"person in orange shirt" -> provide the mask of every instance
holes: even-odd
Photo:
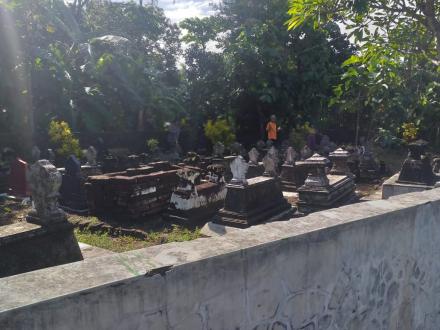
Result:
[[[276,120],[276,116],[274,115],[272,115],[266,127],[267,135],[268,140],[273,141],[271,142],[276,145],[278,132],[280,129],[277,125]]]

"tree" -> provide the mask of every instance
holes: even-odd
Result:
[[[344,63],[345,72],[340,82],[335,88],[335,98],[330,102],[347,110],[360,112],[361,122],[370,122],[369,127],[363,129],[367,135],[375,125],[398,135],[402,124],[409,121],[421,126],[426,137],[438,141],[440,128],[434,119],[438,116],[439,105],[438,100],[440,96],[438,66],[440,58],[440,5],[434,0],[411,1],[385,0],[336,1],[294,0],[289,11],[290,16],[289,28],[297,29],[306,24],[312,24],[318,30],[329,21],[336,21],[348,30],[352,39],[358,46],[358,53],[348,58]]]

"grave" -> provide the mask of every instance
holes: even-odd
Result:
[[[65,214],[58,206],[58,193],[61,183],[61,174],[48,160],[39,160],[30,167],[29,181],[32,194],[33,203],[35,208],[28,214],[27,221],[0,227],[0,277],[9,276],[38,269],[82,260],[81,252],[73,232],[73,226],[68,222]]]
[[[350,156],[349,152],[341,148],[339,148],[329,154],[329,157],[333,164],[333,165],[329,173],[329,174],[334,175],[346,175],[351,177],[354,178],[354,174],[351,171],[348,165],[348,161]]]
[[[392,196],[414,192],[433,189],[438,181],[440,181],[440,176],[434,173],[434,169],[432,167],[430,158],[426,153],[427,141],[419,140],[408,145],[409,151],[407,158],[405,159],[400,172],[384,182],[382,189],[382,198],[386,199]]]
[[[9,194],[13,196],[20,197],[28,197],[30,194],[27,179],[28,164],[23,160],[17,157],[13,161],[10,166],[9,179],[8,177]]]
[[[260,154],[256,148],[252,148],[248,154],[249,159],[249,163],[248,161],[249,166],[246,177],[248,179],[263,175],[264,171],[264,167],[262,163],[259,162],[259,160]]]
[[[87,177],[84,178],[81,173],[82,169],[80,162],[73,154],[67,160],[65,165],[65,169],[62,178],[62,183],[60,189],[60,204],[62,208],[66,210],[71,212],[83,214],[88,212],[87,201],[84,185]]]
[[[298,204],[300,213],[308,213],[335,207],[339,206],[349,201],[354,200],[355,184],[353,178],[347,175],[333,175],[335,174],[326,175],[326,167],[328,163],[328,160],[318,154],[315,154],[304,162],[308,169],[309,173],[305,181],[304,185],[298,188],[298,194],[299,200]]]
[[[168,207],[171,195],[173,190],[178,184],[177,167],[171,165],[167,162],[151,163],[147,166],[131,169],[125,171],[89,177],[85,185],[87,194],[88,205],[91,212],[95,214],[114,214],[125,215],[132,218],[138,218],[142,216],[156,214],[164,210]]]
[[[283,191],[296,192],[297,188],[298,188],[295,162],[297,155],[296,151],[292,147],[288,147],[285,153],[285,161],[282,166],[281,173],[280,177]]]
[[[372,180],[376,180],[380,178],[380,170],[379,166],[376,161],[373,153],[368,146],[367,147],[363,147],[361,152],[359,156],[359,179],[371,181]]]
[[[227,190],[225,202],[224,206],[214,218],[213,222],[218,224],[235,227],[244,228],[263,222],[267,222],[290,217],[293,213],[293,209],[283,196],[280,183],[277,178],[269,176],[261,176],[249,179],[246,179],[246,175],[249,165],[241,156],[237,156],[230,166],[233,177],[229,184],[226,185]],[[265,161],[265,173],[273,173],[277,159],[272,159],[266,154]]]
[[[209,181],[202,181],[200,169],[187,167],[176,171],[179,178],[179,184],[175,189],[170,200],[170,206],[165,217],[171,221],[193,226],[206,223],[223,205],[226,195],[226,188],[223,178],[219,175],[215,176],[210,172]]]

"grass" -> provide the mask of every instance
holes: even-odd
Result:
[[[164,229],[160,231],[149,231],[147,239],[143,240],[129,236],[120,236],[114,237],[106,232],[93,233],[87,229],[82,230],[78,229],[75,229],[75,235],[78,241],[86,244],[105,249],[118,253],[166,243],[187,241],[196,239],[201,237],[200,230],[199,228],[192,230],[178,226],[173,226],[172,229]]]

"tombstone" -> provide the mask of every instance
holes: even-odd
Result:
[[[440,176],[436,174],[433,165],[436,166],[437,162],[431,163],[430,158],[426,153],[427,141],[419,140],[408,145],[409,151],[407,158],[404,161],[401,171],[384,182],[382,189],[382,198],[386,199],[392,196],[408,193],[433,189],[438,181],[440,181]]]
[[[299,200],[298,204],[300,212],[307,213],[322,210],[339,206],[350,201],[354,200],[355,185],[352,177],[345,175],[326,175],[326,167],[328,163],[328,160],[318,154],[315,154],[304,162],[308,169],[309,173],[304,183],[305,184],[298,189],[298,194]]]
[[[58,190],[61,184],[61,173],[47,160],[39,160],[29,167],[29,180],[34,208],[26,218],[27,222],[14,223],[8,226],[7,235],[0,235],[0,277],[8,276],[63,264],[82,260],[81,251],[73,231],[73,225],[68,222],[65,214],[58,206]]]
[[[261,153],[265,151],[266,148],[266,144],[263,140],[259,140],[256,145],[257,150]]]
[[[361,147],[359,158],[359,179],[364,180],[376,180],[380,178],[380,170],[378,165],[374,158],[374,156],[372,152],[368,146]]]
[[[170,200],[170,205],[164,217],[170,221],[193,226],[202,225],[209,221],[218,211],[223,205],[224,200],[226,196],[226,190],[224,182],[218,179],[217,182],[210,181],[206,182],[201,182],[199,169],[187,167],[176,171],[179,178],[179,184],[174,190]]]
[[[301,153],[301,160],[305,160],[311,157],[312,157],[313,153],[313,151],[307,146],[309,145],[305,145],[301,150],[300,155]]]
[[[347,175],[353,177],[354,177],[353,173],[351,172],[349,167],[348,166],[348,160],[350,156],[349,152],[341,148],[339,148],[333,152],[329,154],[330,159],[333,163],[333,165],[329,173],[335,175]]]
[[[277,177],[278,175],[278,167],[279,161],[278,152],[275,147],[272,146],[267,153],[263,160],[264,171],[263,176]]]
[[[98,153],[96,149],[92,146],[88,146],[90,147],[85,151],[85,157],[87,161],[87,163],[86,164],[90,166],[96,166],[97,164],[97,159]]]
[[[9,194],[13,196],[20,197],[27,197],[30,195],[28,186],[27,179],[28,164],[23,160],[17,157],[10,165],[10,169],[8,181],[9,190]]]
[[[223,143],[219,142],[218,142],[214,144],[213,149],[214,157],[219,158],[223,158],[224,153],[225,151],[225,147]]]
[[[281,173],[280,177],[283,191],[295,192],[297,189],[296,171],[295,162],[297,155],[295,150],[291,146],[286,150],[285,157],[285,161],[282,167]]]
[[[245,153],[242,144],[238,143],[239,142],[235,142],[231,144],[230,149],[232,155],[237,156],[241,156]]]
[[[31,153],[32,161],[35,162],[39,160],[40,160],[41,156],[41,152],[39,148],[37,147],[39,146],[34,146],[32,149]]]
[[[252,148],[248,154],[249,158],[249,166],[247,174],[247,179],[263,175],[264,171],[264,169],[263,165],[259,163],[259,159],[260,155],[257,149],[256,148]]]
[[[279,181],[272,177],[257,177],[246,180],[246,175],[249,165],[243,158],[239,156],[231,163],[231,170],[233,177],[230,184],[226,185],[227,192],[224,206],[214,218],[213,222],[219,224],[229,226],[244,228],[266,221],[272,221],[290,217],[293,213],[292,207],[284,198],[281,189]]]
[[[49,148],[46,153],[47,153],[47,160],[53,164],[55,164],[56,156],[53,150]]]
[[[60,203],[62,207],[66,210],[76,213],[82,214],[88,212],[87,201],[86,196],[84,188],[84,181],[82,177],[80,161],[72,154],[67,160],[65,164],[65,171],[62,177],[62,183],[60,189]]]

